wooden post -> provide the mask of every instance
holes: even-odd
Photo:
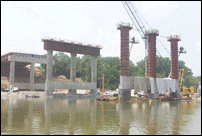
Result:
[[[104,93],[104,72],[102,75],[102,96]]]

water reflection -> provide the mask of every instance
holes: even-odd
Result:
[[[53,98],[45,98],[44,101],[44,111],[45,121],[45,125],[44,129],[45,135],[50,135],[51,124],[52,122],[51,121],[51,117],[53,106]]]
[[[122,101],[118,103],[117,110],[119,112],[120,116],[120,126],[118,134],[121,135],[127,135],[129,134],[130,124],[132,119],[133,121],[133,118],[131,112],[131,103],[127,102],[124,102]]]
[[[165,102],[161,102],[153,101],[152,103],[144,102],[137,102],[133,103],[127,102],[95,102],[94,99],[56,99],[52,98],[36,99],[32,98],[28,99],[20,99],[10,97],[12,98],[1,99],[1,134],[43,134],[47,135],[54,134],[68,134],[75,135],[80,134],[89,135],[112,134],[126,135],[131,134],[137,135],[142,134],[154,135],[165,134],[201,134],[201,102],[193,101]]]

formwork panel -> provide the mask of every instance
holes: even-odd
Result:
[[[180,40],[173,39],[168,40],[171,42],[171,77],[172,79],[176,79],[177,81],[178,77],[178,41]]]
[[[149,77],[156,78],[156,34],[150,33],[152,34],[148,34],[148,75]]]
[[[121,29],[120,27],[121,33],[121,41],[120,56],[121,56],[120,63],[120,75],[123,76],[129,76],[129,30],[132,28],[128,27],[122,27]]]

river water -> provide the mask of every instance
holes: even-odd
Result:
[[[48,135],[52,134],[56,135],[70,134],[78,135],[82,134],[87,135],[97,135],[106,134],[110,135],[114,134],[139,135],[143,134],[150,135],[201,135],[201,101],[177,101],[168,102],[154,101],[150,103],[148,102],[106,102],[98,101],[96,104],[95,99],[79,99],[75,100],[71,99],[42,98],[27,98],[22,99],[10,97],[5,98],[1,98],[1,134],[9,134],[13,135],[18,134],[25,135],[37,134]]]

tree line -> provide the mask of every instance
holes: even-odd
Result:
[[[120,78],[120,58],[118,57],[103,57],[99,56],[98,58],[97,56],[97,88],[101,88],[102,82],[102,73],[104,73],[105,89],[114,90],[118,88],[119,88]],[[55,60],[55,64],[53,66],[53,76],[57,76],[62,75],[66,76],[66,78],[70,79],[71,58],[71,57],[64,53],[61,52],[54,54],[53,59]],[[77,78],[81,78],[84,82],[90,82],[91,80],[91,67],[92,57],[88,55],[85,55],[81,57],[77,57],[76,62],[76,76]],[[156,77],[159,78],[165,78],[169,76],[171,67],[171,62],[170,58],[166,57],[165,58],[159,57],[157,55],[156,72]],[[179,67],[178,71],[180,71],[180,69],[184,69],[184,76],[185,81],[183,81],[183,85],[188,87],[192,86],[201,81],[201,76],[196,78],[193,77],[193,73],[191,69],[185,66],[185,62],[179,59],[178,63],[178,67]],[[130,59],[129,64],[129,72],[130,76],[136,76],[145,77],[145,59],[144,59],[134,64]],[[43,64],[42,63],[40,68],[44,73],[47,67]]]

